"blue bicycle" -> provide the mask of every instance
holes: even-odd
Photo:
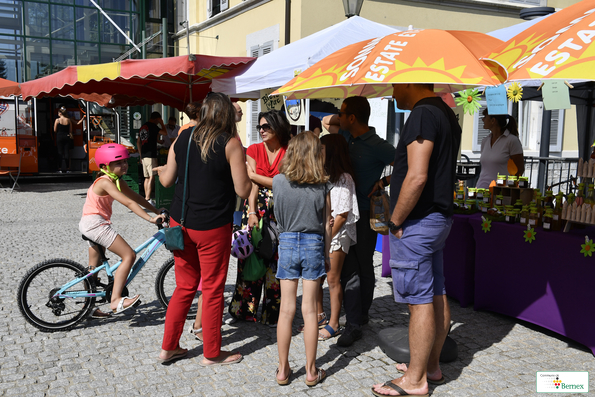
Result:
[[[47,260],[32,267],[25,275],[21,281],[18,289],[17,298],[19,308],[28,323],[45,332],[65,331],[71,329],[77,324],[90,316],[96,304],[106,304],[110,302],[113,285],[113,276],[121,261],[111,266],[103,253],[101,265],[91,271],[80,264],[71,260],[61,258]],[[135,249],[137,260],[131,268],[126,284],[128,286],[149,260],[155,251],[165,243],[165,236],[162,225],[158,225],[159,231]],[[155,290],[158,298],[164,308],[166,308],[175,288],[174,258],[172,257],[163,264],[156,277]],[[107,283],[102,283],[97,276],[103,269],[107,274]],[[189,313],[196,313],[197,294]],[[122,296],[128,296],[128,291],[125,286]],[[144,250],[141,256],[137,254]],[[189,319],[195,318],[192,314]]]

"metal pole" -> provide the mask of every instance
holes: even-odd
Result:
[[[162,52],[162,58],[167,58],[168,54],[167,55],[168,44],[167,23],[167,18],[162,18]],[[169,115],[168,112],[168,108],[164,105],[163,106],[163,119],[166,124],[168,119]],[[161,126],[164,127],[166,126]]]
[[[546,176],[547,172],[547,160],[543,159],[544,158],[549,157],[550,135],[551,127],[551,110],[546,110],[544,109],[542,119],[542,127],[540,145],[540,156],[538,172],[538,188],[543,192],[545,185]]]
[[[291,20],[291,0],[286,0],[285,9],[285,45],[290,44],[290,40]]]
[[[582,157],[584,161],[588,161],[591,155],[590,148],[593,142],[591,140],[592,119],[593,105],[594,100],[593,95],[594,86],[592,82],[587,82],[588,87],[587,110],[585,128],[584,140],[583,144],[584,149]]]

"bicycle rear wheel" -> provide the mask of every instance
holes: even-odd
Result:
[[[18,289],[17,300],[19,308],[28,323],[45,332],[65,331],[69,330],[88,316],[94,305],[95,297],[65,298],[51,298],[55,293],[66,283],[87,274],[87,270],[81,265],[68,259],[51,259],[36,265],[27,272],[21,281]],[[95,292],[95,286],[92,280],[88,278],[71,287],[65,292],[82,292],[91,293]]]
[[[164,308],[167,309],[170,300],[176,287],[174,263],[174,258],[169,258],[162,266],[158,272],[155,285],[155,291],[159,301]],[[198,297],[200,296],[200,291],[197,291],[187,316],[187,319],[191,320],[196,318]]]

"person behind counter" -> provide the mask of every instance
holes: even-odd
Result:
[[[489,115],[486,108],[483,112],[483,128],[492,131],[489,135],[482,140],[480,161],[481,165],[481,172],[477,184],[477,188],[489,188],[491,182],[496,179],[498,174],[506,175],[509,174],[508,167],[509,158],[513,161],[517,168],[516,176],[522,176],[524,169],[524,162],[522,145],[519,139],[517,123],[513,117],[508,115]]]

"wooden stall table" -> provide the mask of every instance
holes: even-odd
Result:
[[[481,227],[481,218],[473,217],[468,220],[474,232],[476,248],[475,269],[475,291],[474,308],[491,311],[518,318],[551,330],[585,345],[595,354],[595,289],[593,285],[595,281],[595,257],[585,256],[581,252],[581,244],[585,244],[585,235],[595,238],[595,228],[591,227],[566,233],[544,231],[540,228],[536,229],[536,239],[531,243],[525,242],[524,233],[526,226],[492,222],[491,231],[484,233]]]

